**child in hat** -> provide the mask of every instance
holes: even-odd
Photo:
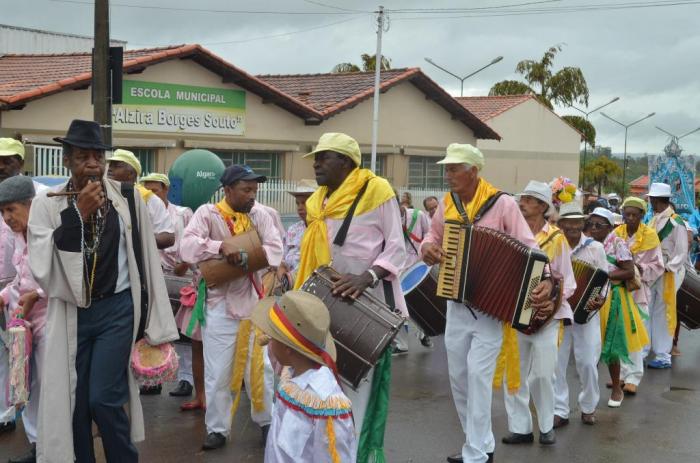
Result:
[[[265,463],[354,463],[356,459],[356,440],[350,401],[343,392],[338,382],[335,360],[336,353],[333,339],[329,333],[330,315],[324,303],[314,295],[301,291],[289,291],[279,298],[266,298],[260,301],[253,311],[252,322],[269,337],[269,349],[276,359],[285,366],[276,395],[271,424],[265,452]]]

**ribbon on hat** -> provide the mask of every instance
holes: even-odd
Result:
[[[332,371],[338,379],[338,372],[335,362],[328,352],[306,338],[303,334],[299,332],[289,320],[279,305],[276,302],[271,308],[269,312],[270,321],[297,347],[302,351],[308,354],[320,357]]]

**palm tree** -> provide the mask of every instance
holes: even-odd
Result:
[[[339,73],[358,72],[363,71],[368,72],[376,70],[376,55],[361,54],[362,67],[359,66],[353,63],[346,62],[337,64],[331,71],[333,73]],[[382,56],[381,63],[381,70],[385,71],[391,69],[391,60],[385,56]]]
[[[584,184],[594,185],[597,189],[598,195],[600,195],[604,186],[608,186],[608,187],[616,185],[619,178],[622,174],[622,169],[618,163],[606,156],[599,156],[592,162],[587,165],[584,172]]]
[[[588,120],[581,116],[575,115],[565,115],[560,117],[574,128],[579,131],[591,147],[595,147],[596,131],[593,125]]]
[[[562,50],[562,45],[556,45],[549,48],[539,61],[531,60],[523,60],[518,63],[515,70],[524,77],[526,83],[515,81],[504,81],[497,83],[491,88],[490,95],[505,95],[534,94],[540,101],[551,109],[556,104],[563,106],[569,106],[575,103],[583,104],[587,106],[589,94],[586,81],[580,68],[576,67],[565,67],[556,72],[552,70],[554,58],[558,52]]]

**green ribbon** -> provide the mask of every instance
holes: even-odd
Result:
[[[207,290],[205,279],[201,278],[198,285],[197,295],[191,318],[186,331],[186,336],[191,338],[191,336],[198,322],[200,326],[205,326],[206,313],[205,308],[206,306]]]
[[[621,285],[613,285],[609,312],[600,360],[609,365],[622,361],[626,363],[632,363],[629,357],[622,307]]]
[[[357,463],[387,463],[383,448],[386,423],[388,413],[391,377],[391,349],[386,349],[375,366],[372,385],[371,394],[366,408],[366,412],[358,444]]]

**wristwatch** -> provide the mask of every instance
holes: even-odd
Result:
[[[376,273],[373,269],[369,268],[367,271],[371,276],[373,280],[371,284],[370,285],[371,288],[376,288],[378,285],[380,280]]]

